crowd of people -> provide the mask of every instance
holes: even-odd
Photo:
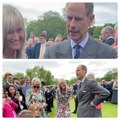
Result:
[[[23,16],[16,8],[11,5],[3,5],[3,58],[6,59],[68,59],[78,59],[82,58],[87,59],[114,59],[118,57],[118,41],[117,26],[118,28],[117,22],[114,27],[109,26],[105,26],[101,31],[100,35],[99,40],[95,40],[89,33],[89,29],[93,23],[95,17],[94,12],[94,3],[71,3],[67,3],[65,8],[66,18],[67,39],[64,40],[62,34],[58,33],[55,38],[48,38],[47,31],[43,30],[39,35],[40,36],[35,36],[35,32],[31,31],[28,39],[26,41],[26,29]],[[73,113],[77,114],[77,117],[102,117],[101,109],[104,101],[110,101],[111,103],[118,104],[118,85],[117,80],[112,81],[108,82],[102,79],[101,83],[97,83],[95,80],[94,74],[87,74],[87,67],[84,65],[79,65],[76,69],[77,83],[71,86],[68,86],[65,80],[61,79],[57,85],[46,86],[45,82],[36,77],[32,78],[26,75],[22,81],[15,77],[10,73],[6,73],[4,77],[5,78],[5,82],[3,86],[3,90],[2,109],[3,117],[10,117],[14,118],[18,117],[47,117],[52,110],[51,108],[54,107],[54,100],[56,99],[57,104],[56,113],[56,117],[62,117],[67,118],[71,117],[70,105],[70,101],[73,95],[74,96],[75,102],[75,109]]]
[[[49,113],[52,112],[52,108],[54,107],[54,102],[55,100],[57,104],[56,113],[56,117],[58,118],[62,117],[63,118],[67,118],[71,117],[72,111],[71,113],[70,106],[70,102],[73,97],[75,100],[75,109],[72,114],[77,114],[77,117],[102,117],[102,115],[101,111],[103,102],[109,100],[111,103],[116,104],[118,103],[117,98],[118,100],[117,91],[118,89],[117,80],[112,80],[112,81],[108,83],[104,81],[101,81],[101,83],[97,83],[95,80],[94,74],[88,74],[87,76],[87,67],[84,65],[79,65],[76,69],[77,83],[70,86],[67,85],[67,82],[63,79],[59,80],[58,84],[46,86],[44,81],[41,81],[39,78],[35,77],[31,80],[29,76],[25,76],[23,80],[21,81],[10,73],[5,73],[4,77],[6,82],[3,86],[3,113],[3,117],[48,117]]]
[[[67,3],[65,13],[66,11],[66,21],[67,31],[68,35],[66,40],[63,40],[63,36],[59,33],[58,34],[55,38],[47,38],[47,31],[43,30],[38,37],[36,37],[34,31],[31,31],[30,36],[27,41],[26,38],[26,33],[24,21],[23,17],[19,11],[14,7],[10,5],[4,5],[3,8],[3,58],[9,59],[10,58],[17,58],[40,59],[44,58],[47,59],[51,58],[56,59],[63,58],[71,58],[75,59],[82,58],[117,58],[117,46],[118,42],[117,37],[117,24],[115,25],[115,29],[114,29],[110,26],[106,26],[101,32],[100,38],[102,42],[98,40],[94,40],[91,36],[88,31],[94,20],[95,16],[93,13],[94,9],[94,4],[92,3]]]
[[[26,117],[32,117],[30,116],[37,117],[47,117],[47,113],[51,112],[51,107],[53,107],[53,100],[55,96],[55,90],[53,86],[49,86],[45,87],[45,85],[44,81],[40,81],[40,79],[38,78],[34,78],[31,80],[29,76],[25,76],[23,82],[22,80],[20,84],[20,80],[12,75],[11,73],[6,73],[5,76],[6,83],[3,86],[3,117],[22,117],[23,112],[24,114],[23,109],[28,115],[27,111],[30,112],[32,112],[32,114],[31,116],[27,115],[29,116],[26,115]],[[23,117],[25,117],[24,115]],[[8,112],[9,111],[11,112]],[[12,113],[14,114],[11,114]]]

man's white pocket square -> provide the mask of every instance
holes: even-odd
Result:
[[[84,90],[82,92],[84,93],[88,91]]]

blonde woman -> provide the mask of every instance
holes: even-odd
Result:
[[[68,118],[71,117],[70,106],[70,99],[72,94],[71,90],[67,85],[66,81],[62,79],[62,81],[61,79],[58,85],[58,89],[56,93],[57,105],[57,110],[56,117]]]
[[[32,84],[31,88],[32,87],[31,89],[27,90],[26,95],[25,99],[26,97],[26,104],[29,110],[30,110],[34,113],[35,117],[46,117],[45,109],[46,105],[46,102],[44,96],[43,96],[41,91],[40,90],[40,85],[41,83],[39,78],[33,78],[32,81],[31,86]]]
[[[25,58],[25,52],[24,48],[25,44],[25,29],[23,16],[21,14],[16,8],[10,5],[3,5],[3,58],[7,59],[20,58]]]

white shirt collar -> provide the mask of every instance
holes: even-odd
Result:
[[[88,32],[86,36],[79,44],[82,48],[84,48],[88,40],[89,36]],[[71,48],[75,48],[73,47],[77,44],[74,40],[70,39],[71,47]]]

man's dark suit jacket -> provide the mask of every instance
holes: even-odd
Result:
[[[34,50],[34,58],[40,59],[39,58],[40,51],[41,43],[37,43],[36,45],[35,43]]]
[[[109,39],[105,41],[105,43],[111,46],[114,42],[114,38],[109,38]]]

